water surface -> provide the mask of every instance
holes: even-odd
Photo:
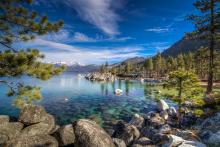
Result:
[[[76,74],[70,73],[63,73],[62,75],[54,77],[48,81],[42,81],[26,77],[19,78],[15,80],[24,82],[27,84],[40,86],[42,90],[43,99],[37,103],[44,106],[47,111],[55,116],[58,124],[60,125],[70,123],[75,120],[81,118],[89,118],[97,120],[101,123],[107,123],[116,120],[120,119],[128,121],[134,113],[146,113],[150,111],[155,109],[156,104],[155,99],[157,93],[145,84],[147,83],[142,83],[139,81],[124,81],[120,80],[113,82],[92,82],[87,80],[83,78],[79,78]],[[1,85],[0,90],[0,96],[1,100],[0,105],[0,114],[4,114],[17,117],[20,111],[13,106],[12,105],[14,99],[5,95],[7,88]],[[123,94],[120,96],[115,96],[114,91],[118,88],[123,89]]]

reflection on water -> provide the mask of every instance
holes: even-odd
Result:
[[[155,103],[154,99],[156,96],[155,91],[152,87],[142,83],[139,81],[123,81],[119,80],[114,82],[91,82],[83,78],[79,78],[75,75],[70,73],[65,73],[57,77],[55,77],[50,80],[46,82],[41,81],[34,79],[30,79],[26,77],[21,78],[21,80],[28,84],[35,85],[42,87],[42,91],[43,99],[39,102],[37,104],[43,105],[49,113],[53,114],[56,118],[58,123],[61,124],[71,123],[74,120],[81,118],[88,118],[95,119],[102,123],[106,123],[118,119],[129,120],[131,116],[135,113],[146,113],[151,110],[155,108]],[[0,95],[1,99],[0,108],[0,114],[4,114],[16,116],[18,115],[18,110],[12,106],[12,99],[5,96],[6,87],[0,87]],[[114,91],[118,88],[123,90],[122,96],[115,96]]]

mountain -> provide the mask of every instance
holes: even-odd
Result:
[[[62,65],[66,65],[66,69],[65,72],[71,72],[82,73],[86,73],[98,71],[100,67],[101,66],[93,64],[89,65],[84,65],[77,63],[71,64],[55,63],[54,65],[58,67],[60,67]]]
[[[90,65],[84,65],[74,64],[76,65],[67,66],[67,67],[66,71],[69,72],[86,73],[89,72],[94,72],[99,70],[100,66],[92,64]]]
[[[110,69],[111,67],[115,67],[121,65],[126,65],[128,62],[132,64],[137,64],[141,63],[145,61],[145,58],[143,57],[132,57],[134,58],[130,58],[123,61],[119,63],[117,63],[110,65]]]
[[[174,57],[181,53],[186,53],[190,51],[193,52],[197,50],[202,46],[207,46],[208,44],[208,42],[203,40],[197,39],[191,39],[191,40],[183,38],[183,39],[180,40],[173,45],[169,48],[163,51],[165,52],[162,52],[162,56],[166,57],[169,56],[174,56]]]

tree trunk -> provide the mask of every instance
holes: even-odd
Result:
[[[179,112],[178,117],[178,123],[180,128],[181,126],[181,110],[182,98],[181,100],[182,96],[182,80],[180,77],[179,82],[179,94],[178,95],[179,99],[178,103],[179,107],[178,114]]]
[[[211,27],[210,33],[211,32],[210,44],[209,57],[210,55],[209,60],[209,67],[208,82],[207,87],[206,94],[210,94],[212,92],[213,84],[213,72],[214,66],[213,68],[214,64],[214,42],[215,44],[214,39],[214,35],[215,31],[214,24],[214,0],[211,0],[211,19],[210,26],[211,24],[210,28]]]

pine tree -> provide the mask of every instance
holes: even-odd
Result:
[[[208,79],[208,83],[206,93],[208,94],[212,92],[213,84],[214,64],[214,52],[216,45],[217,41],[219,41],[220,35],[220,30],[219,32],[220,26],[220,1],[218,0],[197,0],[194,4],[195,7],[199,10],[201,15],[193,15],[189,16],[189,20],[191,20],[194,22],[196,30],[192,33],[188,34],[188,37],[192,37],[205,39],[205,40],[209,41],[209,64]]]
[[[32,1],[30,0],[1,0],[0,3],[0,66],[0,77],[15,77],[25,75],[43,80],[46,80],[57,74],[61,73],[64,69],[64,67],[54,67],[53,65],[40,62],[44,57],[37,49],[16,49],[11,45],[16,42],[22,43],[20,42],[32,40],[37,36],[46,34],[52,32],[58,32],[62,25],[63,25],[63,21],[58,21],[53,23],[49,22],[47,16],[40,16],[34,11],[30,11],[28,8]],[[9,82],[6,80],[1,80],[0,83],[7,85],[9,88],[8,96],[17,96],[16,103],[21,105],[26,102],[31,103],[35,99],[41,99],[40,89],[39,87],[33,86],[24,85],[15,81]]]
[[[127,74],[131,72],[133,68],[131,63],[129,62],[127,62],[125,67],[125,71]]]
[[[177,57],[177,62],[178,68],[184,68],[185,66],[185,64],[183,54],[179,54]]]
[[[192,72],[187,71],[183,69],[179,69],[175,71],[169,73],[169,79],[164,83],[164,87],[169,89],[170,88],[175,88],[178,92],[178,96],[177,94],[178,99],[179,111],[179,122],[180,120],[181,112],[181,108],[184,101],[188,98],[194,98],[194,96],[198,96],[201,89],[200,88],[199,84],[199,80],[197,76]]]
[[[146,58],[145,67],[146,71],[148,71],[148,77],[151,77],[151,74],[153,70],[153,63],[152,58],[148,58],[147,60]]]

